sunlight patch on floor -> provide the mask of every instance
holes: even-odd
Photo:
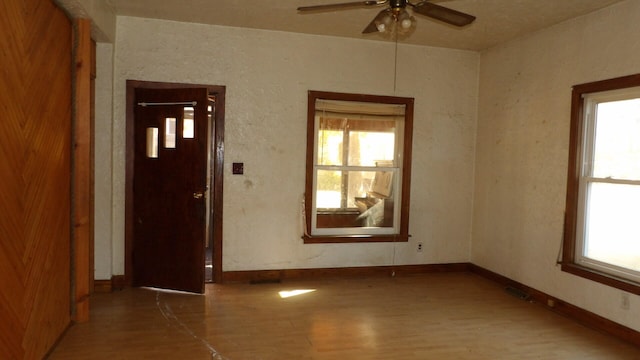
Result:
[[[279,292],[279,296],[282,298],[287,298],[305,294],[316,291],[316,289],[297,289],[295,290],[284,290]]]
[[[190,292],[176,290],[159,288],[153,287],[141,287],[141,289],[149,290],[157,292],[168,293],[176,294],[191,295],[204,295],[202,294],[201,294]]]

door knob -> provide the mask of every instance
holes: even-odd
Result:
[[[204,197],[204,192],[202,191],[197,191],[199,192],[194,192],[193,194],[193,198],[198,199],[200,199]]]

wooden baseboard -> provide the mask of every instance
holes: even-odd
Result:
[[[468,271],[469,263],[454,263],[450,264],[405,265],[385,266],[361,267],[331,268],[293,269],[271,270],[236,271],[223,272],[223,283],[236,282],[247,282],[251,283],[272,282],[276,282],[284,280],[307,279],[333,277],[383,276],[405,275],[412,274],[442,272],[461,272]]]
[[[108,293],[112,292],[112,283],[111,279],[107,280],[94,280],[94,284],[93,291],[95,293]]]
[[[112,284],[112,290],[122,290],[126,286],[126,282],[125,275],[114,275],[111,280]]]
[[[94,280],[94,287],[93,289],[95,293],[109,293],[115,290],[122,290],[125,286],[125,279],[124,275],[114,275],[111,279],[105,280]]]
[[[552,311],[567,317],[581,324],[596,330],[604,332],[640,347],[640,332],[634,330],[571,304],[538,290],[476,265],[470,263],[469,271],[476,274],[493,281],[505,287],[517,289],[518,291],[528,295],[530,300]]]

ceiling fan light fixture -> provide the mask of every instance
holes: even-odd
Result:
[[[402,9],[398,14],[397,17],[397,21],[402,29],[406,29],[404,30],[410,29],[413,25],[415,21],[415,19],[410,15],[406,9]]]
[[[394,21],[395,21],[394,14],[389,10],[383,10],[378,14],[374,20],[376,27],[379,32],[383,32],[387,31],[391,28]]]

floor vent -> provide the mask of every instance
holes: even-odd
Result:
[[[249,284],[253,285],[266,284],[270,284],[281,283],[281,280],[276,278],[274,279],[258,279],[250,280]]]
[[[530,299],[530,295],[524,291],[520,289],[513,287],[510,286],[505,289],[509,294],[522,300],[528,301]]]

